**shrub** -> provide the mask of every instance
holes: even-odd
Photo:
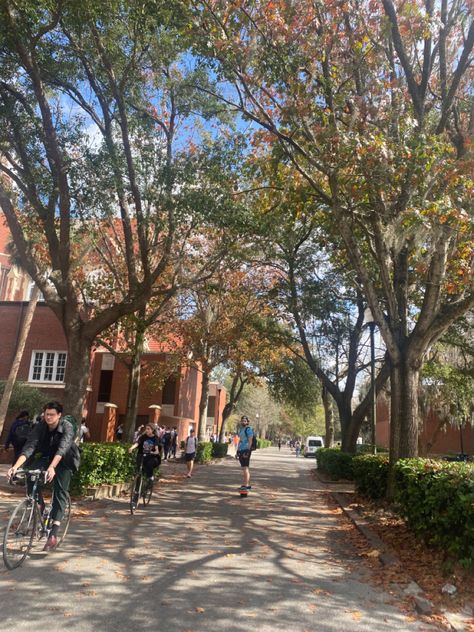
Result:
[[[15,382],[8,407],[8,413],[17,413],[22,410],[26,410],[30,413],[30,417],[41,412],[44,405],[48,400],[43,392],[39,389],[30,386],[22,382]],[[0,381],[0,400],[3,394],[5,386],[5,381]]]
[[[74,493],[83,493],[87,488],[104,484],[111,484],[121,482],[125,482],[131,479],[135,471],[136,463],[136,452],[131,455],[127,452],[131,444],[119,443],[83,443],[81,446],[81,465],[79,471],[75,473],[72,480],[71,489]]]
[[[372,499],[378,499],[386,497],[389,458],[387,454],[378,455],[364,454],[359,456],[355,456],[352,461],[353,474],[357,490],[362,494]]]
[[[213,456],[212,451],[212,446],[213,446],[212,442],[199,442],[197,447],[196,462],[199,463],[207,463],[211,461]]]
[[[316,457],[318,469],[327,474],[334,480],[343,479],[347,479],[352,480],[353,476],[352,467],[352,462],[354,455],[343,452],[337,448],[322,448],[316,452]]]
[[[212,444],[212,457],[215,458],[222,458],[226,456],[227,455],[228,447],[228,443],[220,443],[216,442]]]
[[[371,444],[357,444],[356,446],[356,450],[357,454],[372,454],[373,450],[373,445]],[[386,448],[377,446],[377,453],[388,453],[388,450]]]
[[[402,459],[396,465],[396,499],[399,504],[401,512],[412,529],[429,543],[441,547],[461,560],[466,567],[474,568],[474,466],[470,464],[452,462],[450,463],[425,459]]]
[[[257,445],[258,449],[266,448],[271,446],[272,444],[273,443],[269,440],[260,438],[257,438]]]

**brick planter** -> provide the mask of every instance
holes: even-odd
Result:
[[[112,498],[121,496],[124,492],[128,494],[130,492],[131,482],[124,482],[122,483],[106,484],[94,487],[87,488],[84,497],[90,500],[95,500],[107,498]]]

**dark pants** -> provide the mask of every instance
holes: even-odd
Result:
[[[143,470],[150,479],[153,475],[153,472],[155,468],[159,467],[161,460],[159,456],[155,455],[150,455],[143,457],[138,454],[137,463],[138,469],[141,463]]]
[[[53,499],[52,508],[50,516],[51,520],[62,521],[67,503],[69,488],[72,476],[72,470],[63,466],[59,463],[55,470],[56,472],[53,482]],[[47,468],[49,464],[49,459],[39,459],[28,465],[28,469],[32,469]],[[39,496],[40,503],[43,500],[41,491],[40,489]],[[31,491],[32,483],[29,481],[29,491]]]

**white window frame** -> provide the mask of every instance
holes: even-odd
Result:
[[[67,365],[67,352],[60,350],[52,350],[36,349],[32,351],[30,365],[29,378],[29,382],[35,384],[64,384],[65,373]],[[37,363],[37,354],[42,354],[41,363]],[[57,379],[58,371],[62,371],[62,379]],[[46,377],[46,372],[51,373],[51,380]]]

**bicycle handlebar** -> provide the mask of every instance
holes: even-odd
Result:
[[[18,478],[25,478],[33,476],[39,476],[44,475],[44,479],[43,483],[46,483],[46,471],[48,470],[43,469],[39,469],[31,470],[27,469],[19,468],[12,477],[9,478],[9,484],[13,484],[14,480]]]

